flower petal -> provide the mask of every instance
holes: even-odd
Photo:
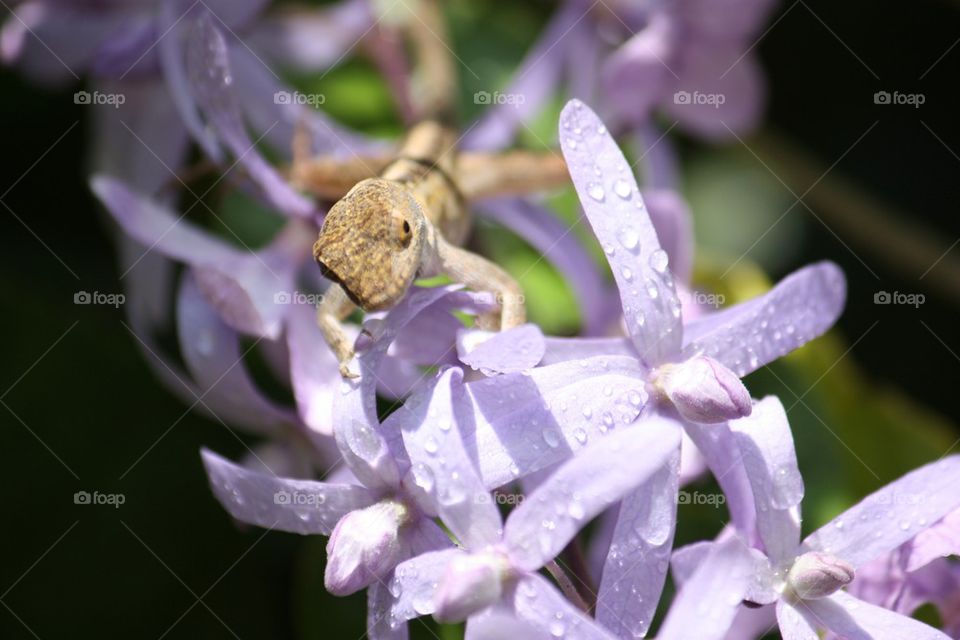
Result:
[[[821,262],[801,269],[783,279],[768,293],[725,310],[703,316],[685,325],[683,354],[688,357],[697,354],[704,354],[714,358],[742,377],[790,352],[822,334],[833,325],[843,309],[846,295],[845,279],[841,270],[832,262]]]
[[[792,436],[783,406],[775,396],[769,396],[755,404],[751,415],[729,423],[737,444],[743,467],[751,487],[756,510],[756,521],[758,532],[767,554],[775,565],[793,558],[800,539],[799,521],[793,508],[799,506],[804,494],[804,485],[798,467]]]
[[[228,47],[223,34],[208,14],[204,14],[194,23],[186,47],[186,65],[191,88],[200,106],[228,148],[260,187],[269,204],[286,215],[308,217],[312,215],[314,208],[311,202],[292,189],[289,185],[255,148],[256,143],[247,135],[240,110],[238,98],[233,92],[233,80]]]
[[[486,487],[494,488],[564,460],[616,426],[627,426],[635,421],[648,399],[644,381],[645,372],[634,358],[602,357],[538,367],[527,372],[492,377],[468,383],[464,400],[472,405],[475,425],[461,425],[462,437]]]
[[[110,175],[125,182],[141,193],[153,194],[172,181],[176,181],[176,172],[181,169],[189,149],[189,137],[166,86],[160,79],[152,81],[144,79],[135,83],[102,79],[94,85],[101,93],[123,95],[125,100],[121,109],[109,104],[91,106],[95,117],[94,152],[94,173]]]
[[[521,578],[515,586],[511,605],[518,620],[529,624],[548,637],[556,638],[561,637],[567,640],[614,640],[615,637],[570,603],[561,593],[542,577],[536,574],[530,574]]]
[[[526,199],[510,198],[481,200],[476,207],[479,214],[496,222],[517,234],[534,248],[564,276],[578,299],[584,335],[600,335],[607,329],[613,319],[611,311],[617,304],[615,293],[605,281],[594,259],[587,251],[584,245],[570,227],[545,208]]]
[[[204,448],[201,453],[212,490],[225,509],[237,520],[262,527],[306,535],[312,534],[329,535],[339,520],[348,512],[370,506],[376,499],[366,488],[353,485],[340,485],[314,481],[287,479],[250,471]]]
[[[404,479],[404,486],[413,492],[424,494],[445,523],[466,548],[478,550],[499,540],[502,522],[499,512],[474,470],[474,466],[463,445],[459,429],[462,422],[471,420],[472,416],[463,411],[465,405],[461,402],[455,407],[456,397],[463,393],[461,369],[451,368],[440,375],[432,387],[409,399],[401,409],[390,416],[388,428],[400,430],[411,462],[411,470]]]
[[[53,85],[75,81],[95,60],[99,48],[114,32],[127,24],[130,17],[128,12],[113,10],[88,10],[72,7],[67,3],[54,3],[37,1],[20,3],[9,10],[10,16],[5,19],[0,38],[3,64],[16,64],[26,76],[44,84]]]
[[[548,640],[550,634],[526,621],[518,619],[510,608],[505,606],[493,606],[472,616],[467,620],[464,640],[502,640],[506,638],[524,638],[524,640]]]
[[[232,46],[230,50],[231,69],[236,95],[244,97],[241,106],[246,120],[253,131],[261,132],[262,139],[285,158],[289,158],[292,150],[292,142],[297,125],[305,125],[310,134],[312,153],[338,157],[353,158],[355,154],[368,153],[372,154],[389,152],[392,147],[386,142],[364,136],[339,124],[321,110],[290,100],[279,100],[279,96],[292,96],[294,89],[277,78],[250,49],[244,46]]]
[[[545,354],[541,361],[542,365],[553,364],[573,360],[579,360],[604,355],[625,356],[638,358],[631,341],[627,338],[587,338],[545,337]]]
[[[873,493],[803,540],[803,549],[823,551],[848,562],[855,567],[893,550],[925,528],[960,506],[960,493],[956,490],[960,483],[960,455],[954,455],[924,466],[911,472]]]
[[[413,619],[420,616],[433,614],[435,607],[434,599],[440,582],[454,558],[465,556],[466,552],[458,548],[452,548],[423,553],[401,563],[396,568],[392,579],[389,583],[389,587],[396,599],[391,609],[390,618],[391,624]]]
[[[669,563],[676,523],[680,457],[679,445],[667,463],[640,486],[625,496],[621,503],[616,527],[603,570],[597,603],[597,620],[621,638],[639,638],[645,635],[652,621],[664,584]],[[646,426],[641,423],[632,428],[642,429]]]
[[[633,176],[621,152],[598,117],[580,101],[572,100],[565,106],[560,118],[560,143],[585,214],[604,250],[619,289],[628,330],[643,362],[649,366],[655,366],[678,354],[681,344],[680,302],[675,291],[666,253],[662,250]]]
[[[91,188],[125,232],[152,251],[156,251],[195,267],[198,285],[227,323],[240,332],[273,339],[279,336],[284,306],[276,303],[276,294],[291,290],[296,267],[309,249],[312,235],[304,224],[292,223],[282,231],[272,245],[258,252],[240,251],[186,221],[168,209],[134,191],[115,179],[103,175],[92,178]]]
[[[309,428],[319,434],[332,435],[334,423],[333,408],[334,397],[339,392],[341,379],[336,358],[324,340],[317,324],[315,309],[309,305],[293,304],[287,315],[286,336],[289,353],[291,384],[300,417]],[[349,331],[349,326],[344,328]]]
[[[745,472],[738,447],[727,423],[704,425],[685,423],[685,432],[701,454],[723,492],[725,502],[733,524],[739,533],[751,542],[756,520],[755,507],[750,484]]]
[[[561,552],[566,545],[587,522],[659,471],[664,465],[676,463],[675,455],[680,441],[680,430],[674,420],[653,416],[632,428],[618,429],[586,447],[560,467],[519,506],[508,517],[504,530],[505,545],[515,566],[531,571],[538,569]],[[660,487],[665,492],[669,490],[669,482]]]
[[[669,92],[677,77],[672,67],[676,66],[680,29],[672,12],[654,11],[648,23],[608,57],[602,68],[602,74],[605,94],[618,116],[632,124],[647,123],[660,98]]]
[[[712,546],[708,555],[680,590],[667,615],[657,637],[661,640],[684,640],[690,638],[701,640],[722,639],[726,634],[747,590],[753,564],[747,549],[738,538],[734,537]]]
[[[744,48],[739,42],[723,43],[702,43],[690,38],[682,50],[682,58],[679,62],[680,78],[674,85],[675,92],[664,101],[664,109],[670,117],[677,121],[681,129],[709,140],[725,141],[735,139],[735,135],[747,133],[757,125],[762,115],[766,100],[766,82],[757,57],[748,51],[744,56]]]
[[[960,509],[952,512],[931,527],[921,532],[911,541],[905,570],[909,572],[915,571],[938,558],[954,555],[960,555]]]
[[[297,417],[288,410],[275,405],[259,390],[247,371],[239,345],[239,335],[223,323],[209,303],[204,299],[192,278],[188,276],[182,280],[176,305],[177,325],[181,355],[198,386],[199,396],[192,401],[214,411],[219,421],[226,421],[266,435],[275,435],[298,422]]]
[[[338,447],[351,469],[366,486],[398,488],[401,478],[397,447],[402,448],[398,432],[390,433],[383,429],[377,414],[375,393],[377,382],[376,372],[390,345],[404,326],[421,311],[456,290],[458,285],[428,289],[412,287],[403,300],[388,313],[385,318],[367,321],[365,328],[372,337],[372,342],[366,346],[358,356],[360,372],[359,379],[341,379],[339,394],[335,397],[334,414],[337,418],[334,431]]]
[[[194,272],[199,288],[217,309],[227,324],[246,334],[274,339],[279,337],[295,283],[297,270],[309,251],[314,235],[307,225],[294,221],[282,230],[269,246],[256,252],[249,251],[215,263],[194,265]]]
[[[815,625],[812,625],[803,614],[792,605],[780,599],[776,604],[776,617],[783,640],[819,640]]]
[[[679,193],[672,189],[660,189],[645,188],[642,194],[661,246],[667,252],[672,273],[679,283],[689,283],[692,276],[694,245],[691,216],[687,203]]]
[[[303,10],[271,13],[259,20],[246,42],[251,49],[300,71],[311,72],[322,71],[339,62],[373,26],[374,17],[366,0],[342,0],[334,4]]]
[[[396,599],[390,591],[387,585],[380,581],[376,581],[368,587],[367,600],[367,637],[371,640],[405,640],[409,637],[407,625],[403,623],[392,625],[389,616],[391,610],[395,604]],[[386,578],[388,583],[392,579],[392,574]]]
[[[817,600],[804,601],[799,606],[807,619],[813,619],[840,637],[869,640],[902,640],[906,638],[922,638],[930,640],[949,640],[949,636],[917,620],[862,601],[841,591],[829,597]]]
[[[514,373],[534,368],[541,360],[546,350],[543,334],[537,325],[526,324],[502,332],[464,331],[458,336],[457,349],[460,360],[475,370],[479,370],[488,376],[500,373]]]

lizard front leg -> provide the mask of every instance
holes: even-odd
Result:
[[[349,364],[354,355],[352,343],[342,328],[341,322],[357,307],[347,296],[342,287],[336,284],[331,284],[317,308],[317,322],[325,340],[337,358],[341,375],[346,378],[357,378],[357,374],[350,371]]]
[[[495,317],[482,317],[477,320],[482,328],[505,330],[524,324],[526,320],[526,313],[523,293],[519,283],[500,267],[478,255],[449,243],[437,234],[434,240],[439,271],[445,273],[452,279],[477,291],[494,293],[501,308],[499,320]]]

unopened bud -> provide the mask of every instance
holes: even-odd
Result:
[[[848,563],[829,554],[818,552],[808,552],[796,559],[787,576],[787,587],[793,594],[801,599],[816,599],[829,596],[853,580],[855,573],[854,568]]]
[[[337,524],[327,544],[328,557],[325,574],[325,586],[330,593],[340,596],[348,595],[366,587],[386,575],[401,561],[407,557],[407,545],[401,531],[409,516],[409,508],[397,500],[383,500],[373,505],[349,512]]]
[[[752,403],[749,393],[737,375],[714,359],[704,356],[697,356],[678,364],[668,364],[661,367],[655,378],[655,383],[666,397],[672,402],[680,414],[689,421],[700,423],[716,423],[748,416],[752,410]]]

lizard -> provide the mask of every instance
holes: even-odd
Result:
[[[462,247],[472,229],[469,201],[480,197],[524,193],[569,183],[565,162],[558,154],[511,151],[500,153],[462,153],[457,150],[458,136],[450,121],[449,81],[438,80],[436,86],[444,87],[442,94],[433,97],[432,115],[411,126],[396,155],[342,160],[310,157],[310,139],[303,128],[295,135],[290,180],[299,189],[336,201],[326,215],[312,252],[322,274],[332,282],[317,309],[317,321],[323,336],[337,358],[342,377],[357,377],[349,368],[354,348],[341,324],[357,307],[366,312],[386,310],[400,302],[415,279],[443,274],[475,291],[494,293],[499,310],[478,318],[477,325],[485,329],[507,330],[527,321],[523,293],[519,283],[498,265]],[[411,31],[422,57],[432,61],[433,74],[452,76],[452,71],[437,63],[438,21],[424,22],[425,17],[438,18],[438,12],[425,11],[417,19],[423,27]],[[424,7],[436,6],[424,1]]]

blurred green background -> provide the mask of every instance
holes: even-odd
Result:
[[[244,448],[218,424],[190,412],[152,377],[117,309],[72,304],[76,290],[120,291],[114,248],[85,181],[84,153],[90,124],[72,100],[73,86],[60,92],[41,91],[7,70],[1,71],[3,139],[2,284],[3,361],[0,395],[8,521],[0,566],[0,638],[40,637],[227,638],[360,638],[365,607],[362,597],[333,599],[321,589],[325,539],[237,529],[208,492],[197,450],[203,445],[236,459]],[[681,136],[684,188],[696,215],[699,280],[735,299],[758,293],[769,282],[808,262],[829,258],[843,266],[849,281],[849,305],[835,332],[747,380],[753,395],[778,394],[789,409],[807,489],[805,528],[809,530],[871,490],[917,465],[957,450],[960,286],[949,275],[960,257],[960,246],[940,257],[960,235],[960,130],[956,81],[960,67],[960,2],[942,0],[903,4],[812,1],[782,4],[757,47],[771,87],[767,126],[741,142],[712,147]],[[551,12],[552,2],[451,1],[454,48],[464,60],[505,81]],[[367,64],[355,61],[323,78],[322,91],[357,105],[334,115],[369,132],[398,131],[389,96]],[[566,332],[577,323],[564,285],[543,262],[525,279],[533,317],[551,331]],[[680,506],[680,543],[712,535],[727,517],[721,508]],[[475,241],[520,273],[537,259],[530,250],[484,227]],[[920,109],[875,105],[872,94],[880,90],[924,93],[927,102]],[[83,490],[125,494],[121,508],[74,505],[73,493]],[[878,290],[927,294],[922,307],[874,305]],[[829,173],[776,226],[754,245],[759,235],[796,201],[829,167]],[[457,637],[457,631],[416,626],[418,637]],[[547,136],[556,122],[549,116],[535,129]],[[570,193],[557,197],[560,209],[572,210]],[[478,89],[464,76],[464,97]],[[720,278],[744,251],[749,256]],[[708,481],[696,490],[715,491]]]

